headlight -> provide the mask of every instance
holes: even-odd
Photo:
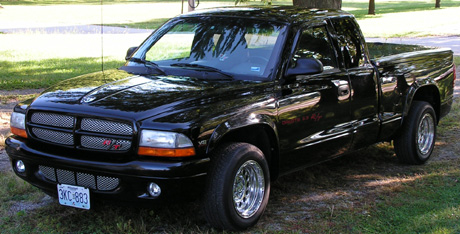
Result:
[[[138,154],[141,155],[150,156],[173,157],[184,157],[191,156],[195,155],[195,151],[192,143],[190,139],[184,135],[179,133],[159,131],[149,130],[142,130],[140,136],[139,149]]]
[[[26,138],[27,138],[27,134],[25,130],[25,114],[20,113],[16,112],[12,112],[10,123],[11,132],[16,135]]]

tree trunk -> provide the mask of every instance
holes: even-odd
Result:
[[[368,14],[371,15],[375,15],[375,0],[369,0],[369,5]]]
[[[440,8],[440,7],[441,3],[440,5],[441,1],[442,0],[436,0],[435,7],[436,8]]]
[[[314,8],[333,9],[341,9],[342,5],[342,0],[293,0],[293,5],[296,6],[310,8]]]

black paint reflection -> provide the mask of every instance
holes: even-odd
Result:
[[[268,82],[264,83],[237,81],[218,81],[212,82],[184,77],[162,76],[142,76],[132,75],[120,70],[110,70],[103,73],[95,73],[67,80],[47,90],[38,98],[34,101],[33,106],[45,106],[49,108],[56,108],[61,107],[79,109],[87,111],[92,109],[100,111],[104,110],[123,115],[135,114],[141,118],[152,118],[159,122],[182,123],[198,119],[201,115],[211,116],[237,108],[241,106],[257,103],[261,99],[268,99],[267,94],[272,95],[273,85]],[[107,77],[113,82],[105,83],[110,80]]]

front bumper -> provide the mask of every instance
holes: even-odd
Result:
[[[143,159],[120,163],[116,163],[97,161],[82,160],[73,158],[69,158],[59,155],[42,152],[29,147],[26,139],[13,136],[6,139],[6,151],[10,158],[14,170],[17,175],[26,181],[52,195],[57,194],[57,184],[63,181],[74,181],[72,182],[63,182],[71,184],[75,183],[80,186],[81,180],[80,175],[83,175],[85,179],[89,178],[96,184],[94,188],[90,188],[92,199],[108,199],[134,201],[153,200],[171,198],[181,199],[194,197],[204,190],[206,173],[209,166],[209,159],[195,159],[187,161],[158,161]],[[147,190],[148,185],[152,182],[158,184],[162,191],[161,195],[157,198],[150,196]],[[101,189],[101,184],[107,177],[117,181],[116,186],[105,186]],[[17,160],[22,160],[25,165],[26,171],[23,173],[18,172],[15,167]],[[43,171],[44,168],[53,170],[56,173],[54,179],[50,172]]]

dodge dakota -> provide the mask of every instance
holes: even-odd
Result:
[[[12,136],[6,139],[6,149],[16,175],[58,199],[61,204],[86,209],[97,199],[112,199],[150,202],[184,198],[193,194],[201,196],[204,217],[215,228],[229,230],[244,230],[256,224],[267,206],[272,181],[283,175],[348,153],[378,142],[393,141],[396,155],[403,164],[422,164],[429,159],[435,145],[436,129],[439,120],[449,112],[452,104],[455,73],[452,50],[445,49],[377,43],[367,44],[353,15],[340,11],[284,7],[233,7],[198,11],[173,18],[155,31],[139,46],[128,49],[125,65],[117,69],[93,73],[65,80],[44,91],[37,98],[20,103],[15,107],[11,117]]]

